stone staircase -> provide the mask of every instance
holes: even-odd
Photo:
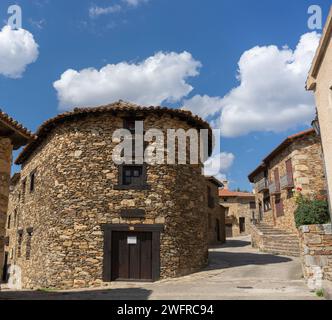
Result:
[[[285,231],[280,229],[275,228],[267,224],[261,223],[261,224],[253,226],[253,233],[257,233],[252,237],[256,240],[252,242],[263,252],[287,256],[298,257],[300,256],[300,250],[299,239],[297,235]]]

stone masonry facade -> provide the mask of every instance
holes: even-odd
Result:
[[[304,226],[300,228],[301,257],[304,275],[309,285],[312,289],[321,289],[324,280],[332,281],[332,232],[331,223],[326,225],[316,225]]]
[[[8,214],[13,218],[7,232],[9,240],[6,250],[11,253],[9,263],[21,267],[23,288],[53,288],[64,289],[103,286],[103,248],[104,242],[103,225],[163,225],[165,230],[161,233],[160,248],[160,279],[182,276],[196,271],[207,265],[208,257],[208,224],[206,196],[207,183],[202,173],[202,165],[156,165],[147,167],[147,183],[149,187],[145,190],[117,190],[119,169],[112,161],[112,150],[116,145],[112,140],[113,131],[123,127],[123,118],[129,115],[139,116],[141,109],[129,108],[129,111],[111,106],[95,112],[77,111],[84,115],[73,119],[59,122],[47,133],[38,146],[23,162],[19,180],[13,182]],[[144,129],[155,128],[163,130],[182,128],[187,130],[193,127],[193,117],[188,114],[186,121],[168,112],[158,113],[151,109],[144,111]],[[121,210],[139,209],[146,211],[143,218],[126,218],[121,215]],[[31,184],[32,178],[34,186],[32,191]]]
[[[313,130],[309,130],[289,140],[285,147],[281,147],[264,161],[266,165],[250,176],[251,182],[255,183],[256,203],[258,209],[261,222],[271,225],[282,230],[297,234],[297,229],[295,223],[294,214],[297,207],[295,197],[295,191],[301,192],[305,196],[326,199],[326,186],[322,156],[322,152],[320,140]],[[285,179],[287,176],[289,181],[283,186],[281,179]],[[275,176],[279,176],[279,183],[280,187],[275,187],[278,183]],[[265,187],[259,187],[265,182]],[[287,169],[287,165],[292,169]]]
[[[250,227],[252,219],[255,214],[256,210],[255,206],[255,196],[249,193],[235,192],[229,192],[222,190],[219,193],[219,198],[220,204],[225,210],[225,219],[227,234],[228,237],[237,237],[242,235],[246,235],[250,234]],[[241,227],[241,220],[245,222]]]
[[[2,276],[2,266],[4,259],[5,234],[6,225],[9,194],[10,173],[11,169],[12,157],[12,152],[13,148],[11,140],[8,138],[0,138],[0,270],[0,280]]]
[[[222,244],[226,242],[225,218],[225,210],[219,203],[219,189],[220,185],[216,184],[216,182],[211,182],[211,180],[207,179],[207,186],[208,190],[207,194],[208,212],[208,229],[209,245],[215,245]]]

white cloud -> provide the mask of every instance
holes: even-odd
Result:
[[[24,72],[27,66],[37,60],[39,54],[38,49],[38,44],[36,43],[32,34],[26,30],[22,29],[17,30],[13,30],[8,26],[4,26],[0,33],[0,75],[12,78],[20,78]]]
[[[144,3],[146,3],[150,0],[123,0],[123,3],[124,1],[127,5],[131,6],[136,7],[141,4]]]
[[[315,110],[313,96],[304,89],[306,77],[319,42],[320,36],[315,32],[303,35],[294,51],[287,47],[279,48],[275,46],[254,47],[243,54],[239,62],[238,78],[241,84],[232,90],[224,97],[205,97],[198,96],[186,101],[185,105],[206,118],[216,113],[219,107],[220,117],[213,122],[218,123],[224,136],[233,137],[244,135],[257,131],[265,131],[280,132],[309,122],[313,119]]]
[[[116,4],[108,7],[104,7],[94,6],[89,8],[89,15],[91,18],[95,18],[98,17],[102,15],[106,15],[119,12],[123,9],[122,8],[120,5]]]
[[[194,77],[198,75],[201,64],[193,58],[191,54],[187,52],[179,53],[164,53],[160,52],[137,64],[133,63],[124,62],[117,64],[109,64],[99,70],[93,68],[89,68],[78,71],[70,69],[64,72],[59,80],[54,83],[54,87],[57,91],[59,101],[61,109],[70,109],[75,106],[92,106],[109,103],[121,99],[143,105],[161,105],[164,101],[173,102],[177,102],[190,93],[194,88],[185,81],[190,77]]]
[[[235,157],[232,153],[222,152],[212,156],[212,157],[208,159],[204,166],[204,174],[207,176],[214,176],[220,180],[226,180],[226,174],[233,164]]]
[[[221,112],[220,111],[222,107],[222,102],[220,98],[218,97],[211,97],[206,95],[202,96],[198,95],[196,95],[192,98],[184,101],[183,105],[185,106],[181,109],[188,110],[189,110],[203,118],[207,118],[212,116],[219,112]]]
[[[130,7],[135,8],[142,4],[146,3],[150,0],[123,0],[121,1],[125,4],[123,5],[119,4],[115,4],[107,7],[102,7],[94,5],[89,8],[89,14],[90,18],[96,18],[102,15],[106,15],[116,13],[121,11],[125,9],[125,5]]]

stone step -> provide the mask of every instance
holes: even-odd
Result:
[[[263,252],[278,255],[288,256],[293,257],[300,257],[300,252],[298,251],[279,250],[275,249],[267,249],[265,248],[261,250]]]

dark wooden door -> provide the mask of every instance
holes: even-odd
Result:
[[[216,219],[216,224],[215,229],[216,227],[215,231],[216,230],[217,241],[220,242],[221,240],[221,236],[220,223],[219,219]]]
[[[246,231],[245,224],[245,218],[241,217],[239,220],[240,229],[240,233],[244,233]]]
[[[233,236],[233,228],[232,224],[227,224],[226,227],[226,237],[228,238],[232,238]]]
[[[149,281],[152,280],[152,232],[112,232],[112,247],[111,258],[112,264],[111,268],[112,272],[112,280],[145,280]]]
[[[5,252],[5,255],[3,268],[2,281],[6,283],[8,279],[8,252]]]

